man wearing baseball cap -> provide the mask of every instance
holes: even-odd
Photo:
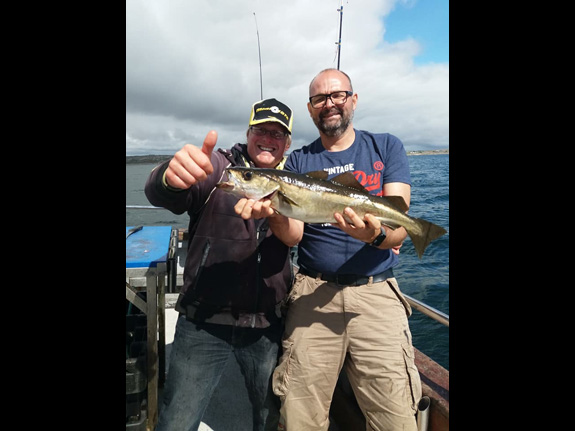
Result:
[[[187,144],[170,159],[153,169],[145,185],[145,193],[151,204],[168,209],[176,214],[190,213],[188,251],[184,268],[183,283],[175,308],[179,312],[160,414],[156,431],[197,430],[215,387],[223,374],[229,357],[235,357],[242,371],[252,407],[254,431],[277,430],[279,417],[279,401],[271,389],[271,377],[277,362],[282,330],[280,304],[286,296],[292,281],[292,268],[290,248],[296,244],[284,243],[268,229],[268,218],[244,220],[234,212],[238,198],[214,186],[225,177],[225,168],[231,165],[282,169],[286,153],[291,143],[293,116],[290,107],[275,99],[264,99],[253,104],[249,119],[246,144],[237,143],[230,149],[214,149],[217,139],[217,131],[209,131],[201,147]]]
[[[255,103],[253,105],[249,124],[250,126],[271,121],[276,121],[283,125],[289,133],[291,133],[293,120],[291,109],[286,105],[274,99],[267,99]]]
[[[259,164],[257,167],[268,168],[283,168],[284,154],[291,144],[291,135],[293,119],[291,108],[275,99],[266,99],[253,104],[249,122],[249,128],[247,132],[248,143],[247,150],[253,160],[257,160]],[[266,155],[262,148],[272,150]],[[278,161],[277,157],[281,152],[282,156]],[[266,148],[265,144],[270,144]]]

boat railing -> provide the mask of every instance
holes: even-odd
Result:
[[[449,327],[449,315],[446,314],[404,293],[402,294],[406,299],[412,308],[414,308],[429,317],[448,327]]]

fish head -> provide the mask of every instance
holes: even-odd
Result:
[[[257,200],[267,197],[271,197],[281,186],[274,180],[274,176],[269,171],[274,171],[274,169],[239,167],[230,167],[226,169],[228,180],[217,183],[216,187],[239,197],[244,197]]]

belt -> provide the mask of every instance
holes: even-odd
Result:
[[[298,272],[304,275],[330,282],[334,282],[340,285],[362,285],[367,284],[371,281],[373,283],[381,282],[394,277],[392,267],[383,272],[372,276],[364,276],[352,274],[324,274],[301,267]]]

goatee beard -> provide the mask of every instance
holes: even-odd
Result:
[[[336,108],[335,111],[341,115],[341,120],[336,123],[330,125],[326,124],[323,120],[323,116],[321,114],[318,119],[314,121],[318,129],[327,136],[332,137],[336,137],[342,135],[349,126],[353,118],[353,110],[350,115],[346,116],[343,111]],[[327,112],[328,113],[333,112],[333,110]]]

